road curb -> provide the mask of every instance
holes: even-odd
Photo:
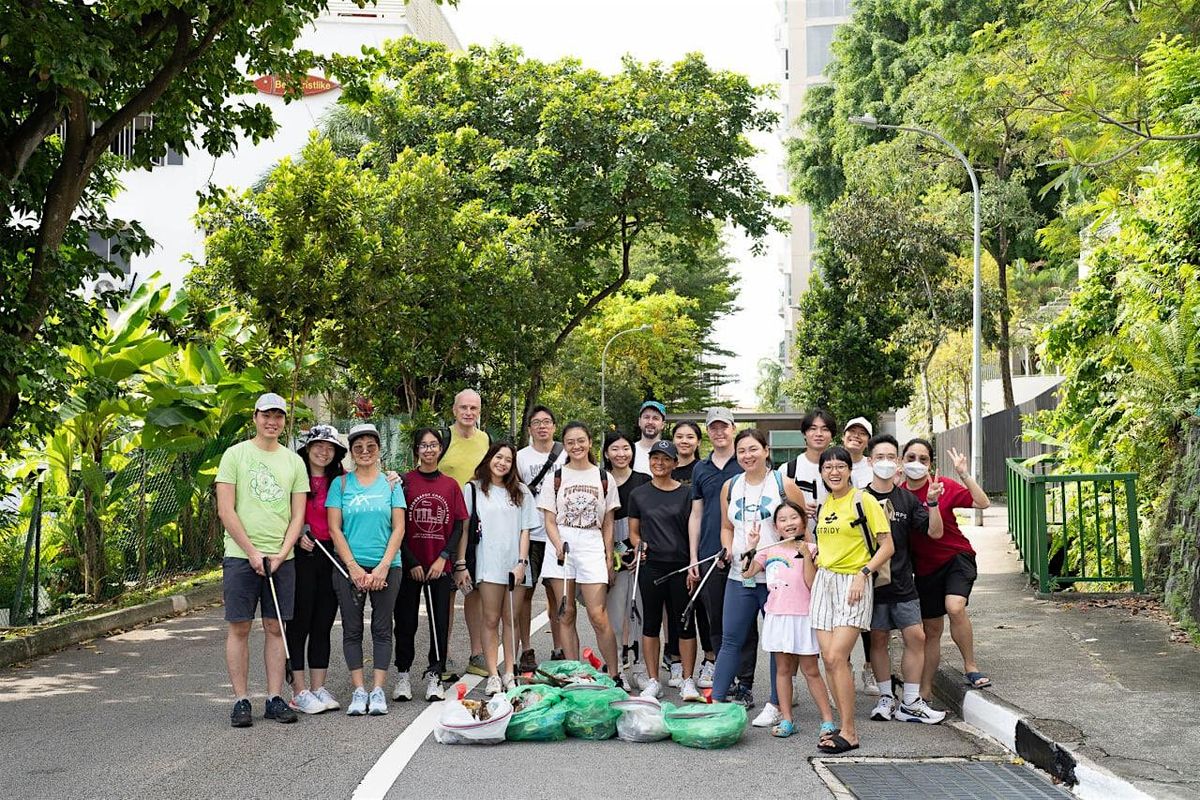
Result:
[[[222,586],[220,582],[196,587],[185,592],[141,604],[66,623],[15,639],[0,641],[0,668],[26,661],[117,630],[141,625],[156,619],[178,615],[220,601],[222,597]]]
[[[1152,800],[1151,796],[1137,788],[1131,783],[1101,766],[1080,752],[1081,741],[1060,735],[1054,728],[1065,726],[1052,720],[1043,720],[997,696],[992,689],[968,689],[963,672],[942,666],[935,677],[933,691],[936,698],[970,725],[997,740],[1009,751],[1061,781],[1077,796],[1086,800],[1110,800],[1117,797],[1133,800]]]

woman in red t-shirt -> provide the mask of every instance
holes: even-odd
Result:
[[[337,709],[341,706],[324,686],[331,652],[330,635],[338,610],[338,603],[332,584],[333,562],[319,551],[317,541],[332,554],[333,548],[325,505],[330,481],[345,473],[343,463],[347,450],[341,441],[337,429],[331,425],[313,425],[303,446],[297,449],[307,468],[310,484],[305,511],[305,529],[295,548],[296,583],[293,616],[286,627],[293,676],[293,708],[309,715]],[[309,673],[307,686],[305,679],[306,654]]]
[[[959,526],[953,510],[960,508],[986,509],[990,504],[987,495],[969,474],[967,456],[952,448],[947,452],[960,481],[937,476],[933,455],[933,446],[927,440],[916,438],[905,444],[902,453],[905,487],[932,510],[937,509],[943,522],[943,534],[937,537],[917,533],[909,539],[925,634],[925,665],[922,673],[921,696],[932,696],[932,681],[939,665],[945,616],[949,615],[951,635],[962,656],[967,684],[972,688],[982,688],[991,684],[990,678],[978,670],[974,651],[972,627],[966,609],[977,573],[974,550]]]

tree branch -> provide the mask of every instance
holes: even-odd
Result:
[[[52,92],[47,91],[39,94],[38,102],[28,117],[19,125],[8,139],[0,145],[0,176],[10,182],[15,181],[21,174],[29,159],[45,139],[58,125],[60,117],[55,96]]]

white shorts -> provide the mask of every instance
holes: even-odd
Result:
[[[811,590],[810,616],[812,627],[817,630],[831,631],[839,627],[853,627],[869,631],[873,608],[873,581],[866,580],[863,597],[854,606],[848,603],[848,591],[856,574],[835,573],[823,568],[818,568]]]
[[[800,655],[818,655],[820,651],[818,643],[808,615],[774,614],[767,613],[765,618],[760,639],[764,651],[773,653],[778,652]]]
[[[569,551],[563,565],[558,564],[552,545],[548,544],[541,575],[541,579],[573,579],[578,584],[608,584],[608,568],[602,535],[599,530],[559,527],[560,540],[569,544]]]

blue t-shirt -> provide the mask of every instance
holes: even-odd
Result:
[[[326,508],[340,508],[342,513],[342,530],[354,559],[359,565],[369,569],[377,565],[383,557],[392,532],[391,513],[393,509],[406,507],[403,489],[399,482],[393,487],[389,487],[386,477],[381,474],[368,486],[364,487],[358,481],[354,473],[345,476],[344,490],[342,478],[333,479],[329,487]],[[401,558],[398,550],[391,566],[401,566]]]
[[[692,475],[691,499],[703,501],[703,507],[698,548],[698,557],[702,559],[716,554],[721,548],[721,489],[727,480],[744,472],[734,455],[730,457],[722,469],[718,469],[713,462],[711,454],[707,458],[695,464]]]

